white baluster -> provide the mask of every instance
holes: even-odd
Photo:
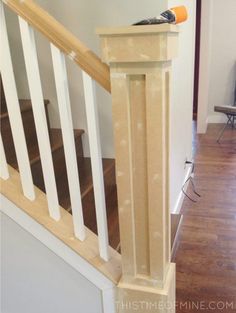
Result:
[[[29,87],[31,98],[33,111],[38,142],[43,173],[44,180],[48,203],[49,212],[51,217],[56,220],[60,220],[60,212],[57,193],[54,169],[53,164],[48,129],[43,96],[40,77],[35,40],[33,30],[26,21],[19,17],[20,30],[27,74]]]
[[[0,135],[0,177],[5,180],[7,180],[9,177],[9,173],[7,165],[5,153],[1,134]]]
[[[100,140],[99,124],[98,119],[97,106],[95,97],[95,93],[94,82],[89,75],[82,71],[84,88],[84,92],[86,109],[90,150],[92,170],[93,182],[96,210],[97,225],[98,231],[99,243],[100,257],[107,261],[109,259],[108,244],[108,239],[107,220],[105,198],[103,171]]]
[[[73,126],[71,111],[70,99],[69,95],[68,82],[66,69],[65,58],[62,52],[51,43],[51,49],[53,64],[57,95],[60,117],[63,139],[67,172],[69,187],[72,210],[75,236],[79,239],[84,241],[85,237],[85,230],[83,216],[81,195],[79,178],[75,145]]]
[[[35,200],[35,194],[30,165],[22,120],[18,98],[12,63],[9,44],[3,5],[2,1],[0,1],[1,17],[1,40],[0,44],[1,48],[1,52],[0,63],[2,80],[6,101],[11,129],[15,148],[18,166],[20,174],[23,192],[26,197],[31,200]],[[4,163],[4,159],[0,161]]]

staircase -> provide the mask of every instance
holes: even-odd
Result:
[[[91,160],[83,155],[82,137],[84,132],[82,129],[74,130],[74,135],[76,148],[77,162],[80,178],[80,184],[84,218],[85,225],[97,235],[97,224],[96,219],[94,195],[91,166]],[[49,118],[47,118],[51,147],[59,202],[59,205],[71,213],[71,207],[68,182],[63,143],[61,129],[50,128]],[[19,100],[27,145],[34,185],[45,193],[45,188],[40,157],[32,108],[30,100]],[[109,244],[115,249],[119,249],[119,229],[117,205],[117,200],[115,174],[115,163],[114,159],[103,159],[103,167],[107,213],[108,224]],[[6,155],[7,163],[18,171],[18,166],[16,156],[6,104],[3,88],[1,83],[1,108],[0,112],[1,126],[1,132]],[[46,113],[50,102],[49,100],[44,100]]]
[[[79,171],[82,202],[85,225],[92,231],[97,234],[97,226],[91,165],[91,161],[89,157],[84,157],[83,152],[82,138],[84,131],[78,128],[74,133],[76,147],[77,163]],[[103,159],[103,168],[106,202],[108,227],[109,243],[111,247],[120,252],[120,243],[118,213],[117,192],[115,173],[115,159]],[[47,120],[50,138],[51,147],[59,202],[60,206],[72,214],[71,207],[69,190],[64,151],[61,129],[50,128],[49,118],[47,113]],[[45,188],[40,157],[32,108],[30,100],[19,100],[23,124],[25,133],[29,156],[34,185],[45,193]],[[1,132],[6,155],[7,163],[18,171],[18,165],[11,131],[2,82],[1,80],[1,106],[0,110],[1,128]],[[177,214],[171,214],[171,237],[172,257],[174,257],[175,248],[178,231],[181,220],[181,215]],[[44,101],[46,113],[50,103],[49,99]]]
[[[174,26],[163,25],[131,27],[97,30],[100,36],[103,55],[102,61],[62,25],[31,0],[5,0],[0,2],[1,8],[1,44],[4,48],[1,76],[1,159],[0,169],[3,196],[18,207],[17,216],[22,212],[41,225],[60,242],[69,247],[69,253],[76,253],[78,262],[74,262],[74,256],[70,260],[80,272],[86,273],[92,283],[96,285],[98,279],[102,292],[104,313],[124,312],[123,302],[142,301],[175,303],[175,265],[171,262],[176,246],[176,237],[181,219],[180,215],[171,215],[169,205],[169,115],[171,59],[176,56],[178,31]],[[37,48],[34,38],[34,31],[38,31],[46,37],[50,46],[57,96],[61,129],[51,128],[48,114],[49,100],[44,100],[37,56]],[[30,99],[19,100],[18,98],[5,19],[3,1],[18,17],[22,44],[30,95]],[[73,128],[71,108],[65,58],[70,58],[76,66],[80,66],[83,83],[90,153],[90,157],[84,157],[82,141],[84,130]],[[98,115],[94,89],[95,81],[112,94],[113,124],[115,151],[115,160],[102,158],[101,152]],[[174,306],[170,311],[168,307],[160,312],[175,312]],[[12,218],[13,211],[4,209]],[[115,308],[115,298],[118,302],[118,308]],[[128,312],[133,312],[132,307]]]

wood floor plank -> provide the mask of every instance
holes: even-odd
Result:
[[[222,139],[221,144],[216,143],[216,139],[222,125],[213,124],[208,127],[206,135],[195,135],[193,142],[195,155],[195,181],[196,189],[201,195],[197,203],[193,203],[189,199],[185,199],[181,211],[183,218],[179,233],[177,249],[174,260],[176,263],[177,274],[176,307],[176,313],[193,312],[199,312],[201,309],[195,306],[202,304],[205,308],[201,308],[203,312],[230,313],[236,312],[236,130],[227,129]],[[189,187],[188,192],[194,196]],[[212,302],[213,308],[208,308]]]

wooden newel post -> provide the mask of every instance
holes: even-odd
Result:
[[[118,194],[122,260],[122,278],[118,286],[117,307],[117,312],[145,312],[146,306],[148,312],[175,312],[174,304],[175,298],[175,265],[170,262],[170,220],[169,197],[169,93],[171,60],[177,53],[178,29],[173,25],[154,25],[152,26],[133,26],[129,27],[100,29],[96,32],[100,35],[103,61],[110,65],[111,86],[115,143],[116,171]]]

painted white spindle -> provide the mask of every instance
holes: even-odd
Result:
[[[48,129],[43,96],[40,77],[35,41],[33,29],[29,26],[27,22],[20,17],[19,18],[20,30],[27,74],[29,87],[31,98],[34,117],[37,136],[44,180],[48,203],[49,213],[52,218],[56,220],[60,220],[60,210],[58,200],[55,177],[50,144]]]
[[[20,174],[23,192],[26,197],[31,200],[35,200],[35,195],[33,182],[28,153],[24,131],[22,121],[21,113],[18,98],[14,74],[13,69],[8,38],[5,18],[3,4],[0,0],[1,17],[0,40],[1,53],[0,62],[1,73],[3,86],[5,95],[9,118],[13,139],[14,144],[16,153],[17,161]],[[1,161],[2,164],[2,158]]]
[[[90,76],[82,70],[84,89],[85,103],[86,109],[90,150],[92,170],[93,182],[94,193],[96,210],[97,226],[98,230],[100,257],[107,261],[109,258],[107,220],[104,185],[102,159],[101,152],[100,135],[98,118],[97,105],[95,95],[95,89],[94,82]]]
[[[7,164],[6,159],[3,143],[1,133],[0,135],[0,177],[5,180],[7,180],[9,177],[9,173]]]
[[[74,228],[74,232],[76,237],[81,240],[85,240],[85,230],[83,216],[81,195],[76,153],[74,135],[72,118],[70,101],[68,83],[66,67],[64,54],[57,48],[51,43],[51,49],[53,64],[57,95],[60,117],[63,139],[67,172],[69,187],[72,211]]]

